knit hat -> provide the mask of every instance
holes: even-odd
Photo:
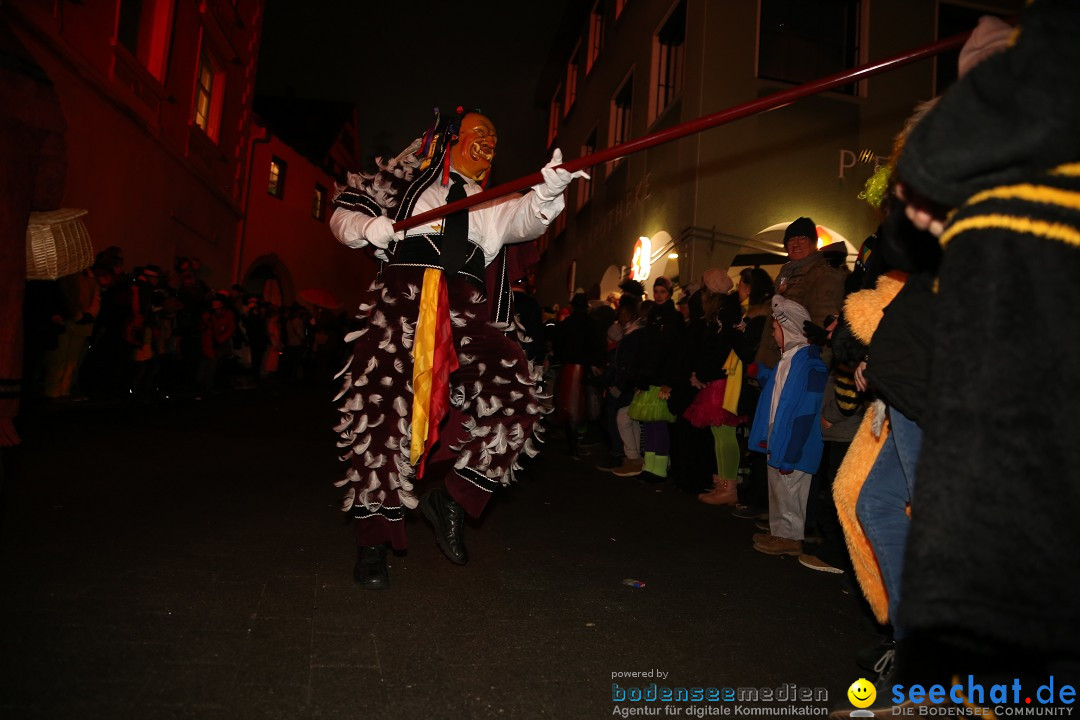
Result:
[[[773,318],[779,323],[783,331],[786,345],[792,340],[805,338],[804,329],[804,322],[809,321],[810,317],[808,311],[798,303],[775,294],[771,300]]]
[[[969,38],[961,48],[958,63],[958,77],[962,77],[976,65],[988,57],[1007,48],[1011,44],[1014,28],[1000,18],[990,15],[983,15]]]
[[[658,276],[655,280],[653,284],[654,289],[658,286],[664,286],[670,294],[673,286],[671,280],[663,276]]]
[[[807,237],[816,242],[817,236],[817,227],[813,220],[807,217],[800,217],[789,224],[785,231],[783,242],[785,249],[789,240],[794,237]]]
[[[702,283],[706,289],[715,294],[726,294],[730,292],[733,286],[733,282],[726,272],[717,268],[710,268],[704,272],[702,279]]]

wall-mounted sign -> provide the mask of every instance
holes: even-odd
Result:
[[[857,164],[868,165],[872,173],[878,166],[888,162],[888,156],[882,156],[869,149],[864,149],[860,151],[855,151],[848,149],[839,149],[839,167],[838,178],[841,179],[845,178],[847,171],[855,168]]]
[[[651,262],[652,244],[650,238],[641,235],[635,244],[629,274],[630,278],[642,282],[648,279],[650,270]]]

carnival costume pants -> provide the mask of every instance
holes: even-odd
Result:
[[[335,429],[340,435],[341,459],[350,465],[345,477],[336,484],[347,488],[343,509],[354,516],[358,545],[375,545],[389,542],[395,550],[407,547],[403,512],[418,505],[414,484],[422,467],[424,479],[444,477],[447,490],[469,515],[478,518],[496,487],[511,483],[519,453],[534,455],[533,434],[540,430],[539,373],[528,363],[521,348],[507,333],[515,328],[490,323],[484,294],[461,275],[446,278],[446,296],[449,306],[449,332],[459,367],[449,375],[449,402],[437,442],[417,465],[410,464],[413,405],[413,349],[425,267],[386,266],[360,307],[360,328],[345,338],[356,340],[351,358],[338,377],[343,383],[336,399],[342,417]]]

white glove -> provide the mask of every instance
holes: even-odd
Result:
[[[366,241],[377,248],[386,249],[390,243],[396,240],[403,239],[405,233],[401,232],[395,232],[393,226],[393,222],[388,216],[378,216],[371,219],[364,228],[363,234]]]
[[[533,187],[539,199],[546,202],[551,201],[560,196],[565,188],[569,185],[572,179],[578,177],[591,178],[584,170],[579,170],[572,173],[564,169],[557,168],[563,161],[561,149],[556,148],[553,153],[551,161],[541,169],[544,182]]]

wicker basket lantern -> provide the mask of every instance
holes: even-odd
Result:
[[[82,219],[88,210],[67,208],[52,211],[31,213],[27,234],[26,258],[27,262],[27,280],[52,280],[78,272],[92,265],[94,261],[94,253],[88,232]]]

